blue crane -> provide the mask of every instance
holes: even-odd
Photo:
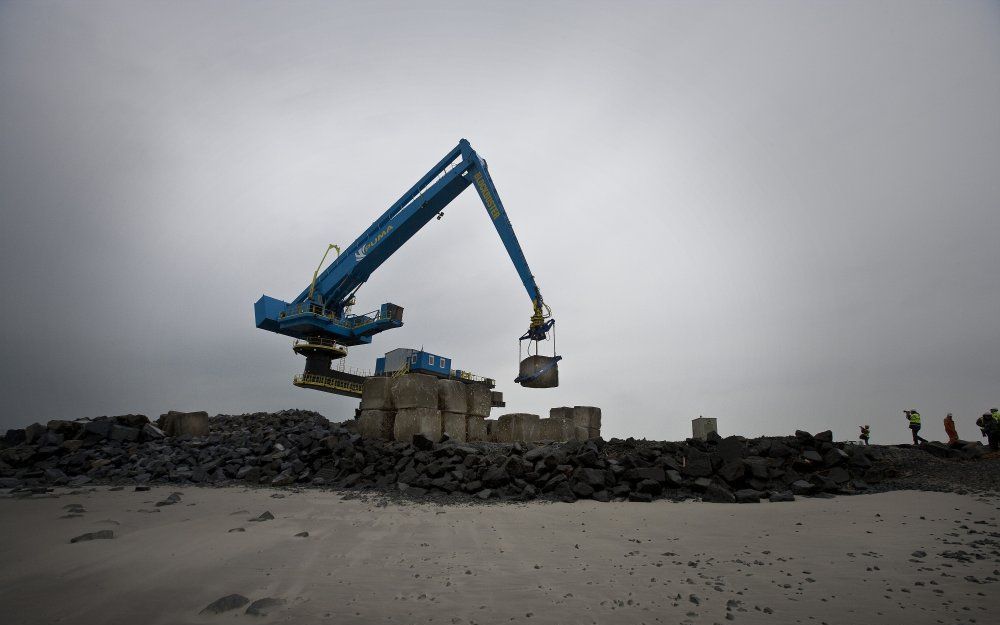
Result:
[[[538,356],[538,342],[546,339],[555,322],[529,267],[484,160],[477,154],[465,138],[407,191],[344,251],[333,245],[326,251],[337,249],[337,257],[321,274],[318,267],[312,282],[291,303],[264,295],[255,303],[255,321],[258,328],[289,336],[311,345],[303,352],[307,357],[306,373],[329,369],[329,358],[313,358],[323,345],[353,346],[371,343],[373,334],[402,326],[402,307],[389,303],[382,304],[377,311],[359,315],[350,313],[357,291],[384,262],[435,216],[440,218],[445,207],[470,185],[476,189],[510,257],[531,301],[532,309],[529,326],[519,341],[528,341],[528,358],[522,361],[520,374],[515,381],[530,387],[557,386],[556,364],[561,356]],[[536,356],[530,355],[533,343]]]

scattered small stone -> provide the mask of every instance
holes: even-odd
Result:
[[[260,515],[255,518],[249,520],[252,522],[261,522],[271,520],[275,518],[270,511],[266,511]]]
[[[96,532],[86,533],[71,539],[69,543],[73,543],[89,541],[101,539],[111,539],[115,538],[114,532],[111,530],[101,530]]]
[[[298,533],[293,536],[296,537],[303,537],[301,538],[309,537],[309,533],[308,531],[304,531]]]
[[[238,594],[230,594],[216,600],[201,610],[200,614],[218,614],[239,608],[250,602],[248,598]]]
[[[261,616],[266,616],[273,610],[286,604],[286,600],[282,598],[271,598],[269,597],[256,600],[247,607],[246,614]]]

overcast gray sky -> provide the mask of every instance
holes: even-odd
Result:
[[[455,365],[499,379],[510,411],[543,413],[555,405],[600,405],[606,435],[683,439],[698,414],[718,417],[722,434],[758,435],[833,428],[838,437],[857,437],[857,424],[870,423],[877,443],[907,440],[901,409],[919,407],[931,436],[944,437],[941,417],[952,410],[963,438],[978,438],[975,416],[1000,402],[1000,4],[993,2],[864,2],[605,3],[3,2],[0,8],[0,278],[7,316],[1,326],[0,429],[52,418],[201,409],[231,413],[298,407],[316,409],[334,420],[351,416],[357,401],[293,387],[289,378],[303,366],[285,337],[254,329],[252,303],[263,293],[289,300],[303,289],[328,242],[346,245],[463,136],[485,157],[535,275],[558,320],[561,386],[551,390],[524,390],[511,383],[531,306],[477,196],[470,189],[383,266],[359,293],[359,312],[389,301],[405,306],[405,325],[352,352],[350,365],[370,368],[383,351],[407,345],[454,357]]]

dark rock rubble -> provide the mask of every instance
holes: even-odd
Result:
[[[866,446],[834,441],[830,431],[751,439],[735,436],[673,442],[621,439],[529,444],[433,442],[417,434],[409,443],[361,438],[352,422],[332,423],[316,412],[288,410],[283,412],[212,416],[206,436],[170,436],[142,415],[126,415],[77,421],[56,420],[8,431],[0,442],[0,488],[16,492],[38,492],[54,486],[81,487],[90,483],[145,485],[151,483],[222,485],[243,484],[276,487],[324,487],[398,494],[410,498],[473,501],[546,499],[644,502],[698,498],[710,502],[728,503],[789,502],[800,496],[825,497],[901,488],[998,490],[1000,464],[978,441],[951,448],[934,442],[917,448]],[[169,497],[156,505],[175,504]]]

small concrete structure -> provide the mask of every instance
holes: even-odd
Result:
[[[700,417],[692,420],[692,424],[693,438],[701,440],[707,440],[708,434],[711,432],[717,433],[717,418],[707,418],[699,416]]]
[[[466,415],[466,434],[468,442],[483,442],[488,440],[486,418],[470,415]]]
[[[208,414],[203,411],[188,413],[169,411],[168,413],[161,415],[157,422],[158,427],[168,436],[176,437],[188,435],[198,437],[207,436],[209,432]]]
[[[425,374],[409,373],[390,379],[390,393],[392,404],[397,410],[402,409],[421,408],[438,410],[438,378]]]
[[[410,442],[414,434],[422,434],[436,443],[441,440],[443,428],[441,412],[435,408],[405,408],[397,410],[394,423],[393,435],[395,440],[400,441]]]
[[[527,442],[538,440],[540,416],[526,413],[513,413],[499,416],[497,423],[497,440],[502,443]]]
[[[443,431],[453,440],[463,442],[467,442],[467,415],[462,413],[441,411]]]
[[[385,377],[370,377],[363,382],[361,402],[360,406],[361,410],[371,410],[390,411],[395,409],[390,392],[390,386],[391,378]]]
[[[372,438],[386,440],[392,440],[394,434],[395,412],[391,411],[373,410],[362,410],[357,420],[357,430],[360,435],[365,438]]]

